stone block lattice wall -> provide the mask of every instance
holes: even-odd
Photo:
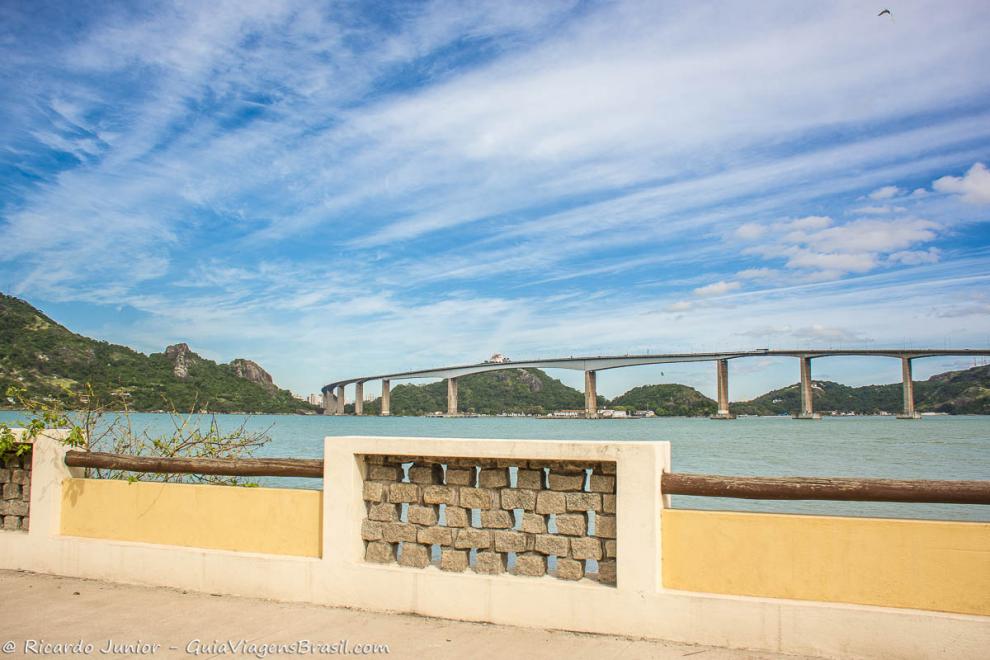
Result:
[[[587,576],[614,586],[616,578],[616,466],[614,462],[479,459],[366,455],[363,494],[368,513],[362,525],[366,561],[422,568],[433,565],[445,571],[532,576],[552,575],[563,580],[579,580]],[[597,570],[592,576],[589,570],[597,563]]]
[[[29,530],[32,453],[29,451],[19,456],[11,454],[0,457],[0,520],[3,530],[8,531]]]

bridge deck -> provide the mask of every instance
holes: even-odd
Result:
[[[598,371],[625,367],[685,362],[702,362],[750,357],[772,357],[817,358],[839,356],[855,356],[900,358],[904,357],[917,358],[945,356],[960,357],[990,356],[990,349],[910,349],[885,348],[881,349],[810,349],[764,350],[698,353],[604,356],[584,356],[514,361],[503,363],[481,363],[358,377],[332,382],[321,388],[324,393],[331,392],[335,387],[373,380],[396,380],[426,378],[454,378],[465,375],[516,368],[526,368],[586,370]]]

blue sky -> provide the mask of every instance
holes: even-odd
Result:
[[[180,340],[212,359],[255,358],[284,386],[305,394],[336,378],[480,360],[497,351],[516,357],[806,346],[990,346],[990,3],[892,2],[893,20],[868,3],[523,2],[327,3],[295,1],[182,3],[4,2],[0,17],[0,290],[25,298],[81,333],[153,352]],[[600,375],[600,392],[613,396],[638,383],[681,381],[714,392],[713,366],[626,369]],[[795,360],[733,364],[732,397],[745,398],[797,379]],[[900,367],[892,360],[817,361],[814,375],[855,384],[897,381]],[[934,360],[917,364],[918,377],[965,363]],[[553,374],[580,386],[579,373]]]

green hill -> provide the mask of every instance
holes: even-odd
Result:
[[[915,381],[915,402],[918,412],[942,412],[956,414],[990,414],[990,366],[980,366],[965,370],[942,373],[924,381]],[[901,383],[852,387],[829,381],[813,381],[814,410],[821,412],[851,412],[859,414],[896,413],[902,410],[902,387]],[[731,404],[733,413],[768,415],[791,414],[800,409],[800,392],[798,383],[765,394],[749,401]]]
[[[289,391],[276,388],[267,373],[250,360],[236,360],[230,364],[219,364],[201,357],[182,344],[169,347],[166,352],[146,355],[126,347],[95,340],[73,333],[22,300],[0,293],[0,393],[12,385],[27,389],[28,396],[35,398],[49,397],[74,405],[89,383],[100,400],[127,397],[129,408],[140,411],[167,409],[171,403],[179,411],[189,411],[194,407],[215,412],[255,412],[274,413],[313,412],[315,407],[294,398]]]
[[[563,409],[584,409],[584,394],[549,376],[541,370],[519,368],[464,376],[458,379],[458,403],[460,412],[484,414],[512,413],[541,414]],[[445,381],[422,385],[403,384],[391,389],[390,407],[393,415],[420,415],[447,411],[447,385]],[[380,409],[380,398],[366,404],[364,408],[365,414],[377,414]],[[604,404],[605,398],[599,397],[600,403]],[[351,411],[353,406],[348,406],[344,410]]]
[[[816,412],[836,411],[863,414],[874,414],[884,411],[896,411],[900,409],[901,385],[868,386],[856,388],[829,381],[820,381],[814,380],[812,384],[814,407]],[[738,414],[775,415],[784,414],[793,414],[800,410],[801,403],[800,388],[797,383],[767,393],[749,401],[730,404],[732,412]]]
[[[919,411],[944,412],[954,414],[990,414],[990,366],[980,366],[965,370],[949,372],[934,376],[925,381],[918,382],[915,386],[916,399]]]
[[[691,387],[678,384],[660,384],[635,387],[609,402],[611,408],[634,410],[652,410],[657,416],[706,416],[714,414],[717,408],[717,403]]]

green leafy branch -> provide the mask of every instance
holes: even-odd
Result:
[[[84,395],[72,397],[78,404],[75,410],[67,411],[58,399],[35,399],[27,396],[25,390],[15,387],[7,389],[8,402],[29,414],[27,418],[15,424],[14,428],[0,422],[0,457],[10,454],[20,455],[30,450],[30,442],[47,430],[58,429],[68,431],[58,439],[65,445],[88,450],[136,456],[237,459],[252,457],[255,451],[269,443],[271,426],[261,431],[247,430],[247,420],[231,431],[223,431],[215,414],[195,412],[208,407],[194,402],[190,414],[180,412],[166,399],[172,429],[162,433],[136,427],[125,396],[109,401],[101,399],[88,384]],[[235,477],[208,475],[137,473],[96,468],[88,470],[88,476],[97,478],[175,482],[196,482],[229,485],[254,486],[258,484]],[[14,434],[17,427],[24,428],[23,434]]]

